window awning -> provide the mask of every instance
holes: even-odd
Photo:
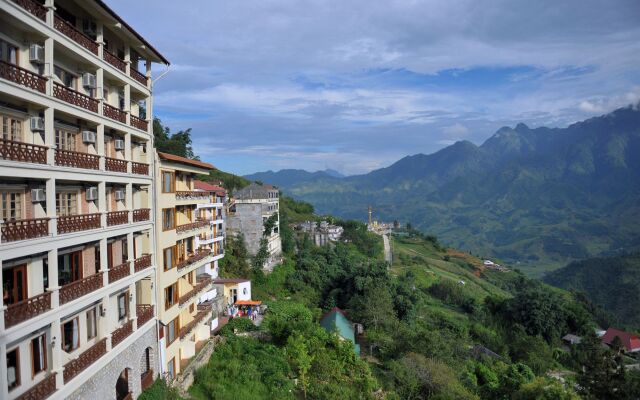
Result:
[[[254,306],[261,305],[262,303],[261,301],[253,300],[237,300],[235,303],[235,305],[250,305]]]

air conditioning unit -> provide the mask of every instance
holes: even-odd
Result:
[[[115,142],[115,149],[118,150],[124,150],[124,140],[120,139],[116,139]]]
[[[31,131],[44,131],[45,127],[44,126],[44,118],[35,116],[31,116],[33,117],[30,117],[30,127]]]
[[[45,189],[32,189],[31,192],[31,198],[32,202],[42,202],[46,201]]]
[[[83,131],[82,132],[82,139],[84,143],[95,143],[96,141],[96,132],[94,132],[89,130],[85,130]]]
[[[39,64],[43,64],[44,62],[44,46],[42,46],[38,44],[31,44],[29,48],[29,58],[30,62]]]
[[[82,78],[82,83],[83,87],[88,88],[96,88],[96,77],[94,74],[88,73],[83,73]]]
[[[125,199],[125,194],[124,190],[116,190],[114,193],[116,202],[117,201],[124,201]]]
[[[86,191],[86,200],[89,201],[94,201],[98,199],[98,187],[88,187]]]
[[[95,21],[88,19],[84,19],[83,22],[83,31],[86,35],[91,36],[96,36],[96,32],[97,30]]]

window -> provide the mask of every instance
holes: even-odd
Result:
[[[0,40],[0,60],[11,64],[18,65],[18,47],[1,39]]]
[[[165,231],[175,229],[175,209],[173,208],[167,208],[162,210],[162,216],[163,230]]]
[[[174,267],[175,265],[175,254],[176,250],[175,246],[173,246],[168,248],[164,249],[163,253],[164,268],[165,271],[170,269]]]
[[[177,335],[179,330],[179,325],[178,318],[173,319],[175,320],[170,321],[166,327],[167,331],[167,347],[176,340]]]
[[[82,251],[76,251],[70,253],[58,254],[58,285],[63,286],[72,282],[80,280],[83,276],[82,261]]]
[[[175,357],[168,362],[167,367],[167,374],[168,374],[170,379],[173,379],[175,376]]]
[[[7,353],[6,357],[7,361],[7,377],[9,392],[20,385],[20,377],[19,354],[19,349],[17,348]]]
[[[27,268],[26,264],[19,265],[9,268],[3,270],[3,296],[5,305],[15,304],[16,303],[25,300],[27,297]]]
[[[56,214],[59,216],[77,215],[77,193],[73,192],[61,192],[56,194]]]
[[[62,325],[62,349],[67,353],[71,352],[75,350],[79,347],[79,318],[77,317]]]
[[[7,220],[18,220],[22,218],[22,193],[18,192],[0,192],[0,208],[0,219]]]
[[[164,171],[163,170],[161,174],[162,178],[162,192],[165,193],[173,193],[175,190],[175,176],[173,172]]]
[[[56,148],[62,150],[72,151],[76,151],[76,143],[77,131],[72,130],[68,129],[63,129],[59,127],[56,127],[55,132],[55,140]]]
[[[117,296],[118,314],[118,320],[120,321],[124,319],[128,316],[128,311],[129,309],[128,304],[129,292],[125,292]]]
[[[74,89],[75,89],[75,82],[76,76],[73,74],[63,69],[58,66],[54,66],[54,73],[55,75],[63,85],[69,88]]]
[[[170,286],[165,288],[165,310],[167,310],[173,306],[178,302],[178,287],[177,283],[175,283]]]
[[[23,120],[8,115],[4,115],[0,114],[0,130],[1,138],[7,140],[22,141],[22,134]]]
[[[47,366],[46,349],[46,336],[47,335],[43,334],[31,340],[32,373],[34,376],[39,373],[46,370]]]
[[[89,340],[95,338],[97,335],[97,323],[96,308],[94,308],[86,312],[87,328],[87,339]]]

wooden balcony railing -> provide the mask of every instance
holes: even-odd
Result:
[[[99,170],[99,156],[81,152],[66,150],[56,149],[55,154],[55,164],[59,166],[90,169]]]
[[[93,229],[101,228],[100,213],[96,213],[92,214],[86,214],[63,216],[57,216],[57,230],[58,234],[62,234]]]
[[[177,269],[179,270],[189,265],[201,260],[205,258],[211,254],[210,250],[206,249],[202,250],[199,250],[192,255],[186,259],[182,261],[177,264]]]
[[[130,67],[130,75],[132,78],[136,80],[140,83],[145,86],[147,86],[147,77],[143,74],[132,67],[131,69]]]
[[[17,324],[35,317],[43,313],[51,308],[51,292],[46,292],[16,303],[7,305],[7,308],[5,312],[5,328],[8,328]]]
[[[116,347],[120,343],[133,332],[133,322],[134,321],[130,320],[113,332],[111,338],[111,342],[112,348]]]
[[[38,219],[12,220],[5,220],[1,225],[1,242],[7,242],[31,239],[46,236],[49,234],[48,226],[49,218],[40,218]]]
[[[0,61],[0,78],[6,79],[20,85],[37,91],[42,93],[46,93],[46,85],[47,79],[37,74],[16,65],[8,63],[4,61]]]
[[[98,44],[94,40],[77,29],[58,15],[55,15],[54,21],[54,25],[56,29],[80,45],[96,55],[98,55]]]
[[[152,305],[139,304],[141,305],[136,305],[137,326],[140,327],[150,320],[153,316],[154,306]]]
[[[181,233],[201,228],[209,226],[208,225],[208,221],[204,220],[199,220],[194,222],[186,224],[179,225],[175,228],[177,233]]]
[[[146,254],[134,260],[134,272],[138,272],[147,268],[151,266],[151,256],[150,254]]]
[[[106,338],[103,339],[78,356],[79,357],[70,361],[64,365],[63,378],[65,384],[100,358],[106,353]]]
[[[151,369],[141,374],[141,385],[142,391],[146,390],[148,388],[153,384],[154,380],[154,371]]]
[[[210,314],[211,310],[205,310],[197,312],[192,321],[188,323],[182,328],[180,330],[180,338],[183,339],[194,330],[194,328],[206,318]]]
[[[46,155],[47,147],[15,141],[0,138],[0,159],[24,162],[29,162],[33,163],[46,164]]]
[[[84,94],[69,88],[56,82],[54,84],[54,97],[76,106],[77,106],[96,113],[98,112],[99,101]]]
[[[103,273],[97,273],[88,277],[72,282],[61,287],[59,292],[60,300],[60,304],[64,304],[97,290],[103,286]]]
[[[43,21],[46,21],[46,14],[47,10],[43,5],[33,0],[12,0],[17,4],[28,11],[30,13]]]
[[[125,210],[123,211],[116,211],[108,212],[107,215],[107,224],[108,226],[112,226],[126,224],[128,223],[128,219],[129,211]]]
[[[149,175],[149,165],[144,163],[132,162],[132,173],[142,175]]]
[[[212,278],[208,277],[198,279],[196,284],[190,291],[179,297],[179,305],[181,306],[189,301],[199,293],[205,288],[209,286],[212,282]]]
[[[124,123],[126,123],[126,112],[123,111],[106,103],[103,103],[103,115],[111,119]]]
[[[56,391],[56,373],[52,373],[38,383],[33,387],[15,399],[18,400],[42,400],[47,398]]]
[[[117,159],[115,158],[105,157],[105,168],[107,171],[116,172],[126,173],[127,171],[127,161],[125,160]]]
[[[177,200],[190,199],[208,199],[209,197],[208,193],[203,191],[176,191],[175,195]]]
[[[114,54],[112,53],[103,46],[103,59],[116,68],[123,72],[126,72],[126,64],[124,60],[122,60]]]
[[[131,126],[146,132],[148,128],[148,121],[142,119],[136,116],[132,115],[130,115],[130,122]]]
[[[130,266],[129,262],[126,262],[109,269],[108,273],[108,277],[109,283],[113,283],[130,275]]]
[[[150,218],[150,209],[148,208],[143,208],[141,209],[137,209],[133,210],[133,221],[135,222],[148,221]]]

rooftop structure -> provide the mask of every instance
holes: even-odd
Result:
[[[329,332],[336,332],[343,340],[350,340],[354,345],[354,351],[358,356],[360,353],[360,345],[355,342],[355,332],[353,324],[347,317],[345,313],[340,309],[335,307],[325,314],[320,321],[320,325]]]

